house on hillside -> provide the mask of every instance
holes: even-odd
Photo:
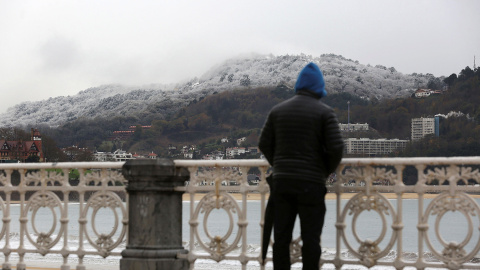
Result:
[[[78,160],[85,161],[90,161],[90,156],[92,155],[91,151],[87,148],[83,148],[79,147],[76,145],[71,145],[73,146],[62,148],[61,150],[67,157],[69,161],[80,161]]]
[[[429,97],[431,95],[432,91],[433,90],[427,89],[419,89],[415,91],[415,97],[418,98]]]
[[[418,98],[428,97],[432,95],[439,95],[443,94],[443,91],[441,90],[422,89],[421,89],[417,89],[415,93],[415,97]]]
[[[37,161],[42,162],[44,161],[44,157],[42,149],[42,140],[40,132],[36,129],[31,128],[31,141],[24,141],[20,140],[16,141],[8,141],[4,139],[0,139],[0,162],[7,162],[17,160],[20,162]]]
[[[184,145],[181,150],[181,153],[184,154],[191,153],[197,150],[197,149],[196,145]]]
[[[113,154],[113,159],[118,162],[121,161],[126,161],[134,158],[132,154],[120,149],[117,149]]]
[[[244,154],[246,153],[246,149],[243,147],[234,147],[230,148],[227,148],[226,151],[226,157],[229,158],[233,158],[235,156],[239,155]]]
[[[145,158],[145,156],[137,153],[134,153],[133,156],[133,158],[138,159]]]
[[[225,154],[221,151],[216,150],[209,154],[204,155],[202,158],[204,160],[223,160],[225,156]]]
[[[237,145],[239,146],[244,142],[246,141],[246,137],[242,137],[242,138],[237,139]]]
[[[184,153],[184,158],[187,159],[193,159],[194,153],[192,152],[187,152],[189,153]]]
[[[134,155],[123,150],[119,149],[112,153],[110,152],[95,152],[93,155],[95,160],[104,162],[107,161],[114,161],[118,162],[125,161],[132,159],[135,159]]]

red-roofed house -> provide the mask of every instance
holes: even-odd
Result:
[[[152,152],[148,154],[148,157],[151,159],[156,159],[158,155]]]
[[[36,129],[31,128],[31,141],[21,141],[23,140],[15,141],[8,141],[4,139],[0,139],[0,161],[17,160],[23,162],[30,160],[34,161],[35,159],[43,163],[44,159],[42,148],[42,141],[40,132]]]

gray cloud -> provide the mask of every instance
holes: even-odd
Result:
[[[185,0],[178,1],[120,0],[90,1],[26,0],[0,4],[0,75],[0,92],[3,98],[0,112],[22,101],[45,99],[52,96],[73,95],[86,88],[111,83],[137,84],[172,83],[202,75],[215,65],[242,54],[255,53],[280,55],[305,53],[316,56],[326,53],[333,53],[368,64],[392,67],[403,73],[431,73],[437,76],[447,76],[473,64],[473,55],[480,59],[480,33],[477,29],[480,24],[480,1],[474,0],[453,1],[423,0],[386,1],[382,0],[341,0],[337,1],[315,0],[282,1],[277,0],[209,1]]]
[[[66,38],[62,36],[52,36],[44,43],[40,46],[39,51],[41,62],[41,69],[44,69],[56,71],[68,69],[75,65],[80,59],[80,52],[77,44],[72,40]]]

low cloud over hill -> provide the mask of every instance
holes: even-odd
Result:
[[[325,74],[327,92],[332,93],[348,92],[367,100],[410,96],[416,88],[426,87],[429,81],[436,79],[430,74],[403,74],[397,71],[392,67],[366,65],[343,57],[331,54],[314,57],[301,54],[297,55],[273,56],[258,55],[228,60],[206,72],[203,76],[175,85],[154,85],[138,87],[115,85],[105,85],[84,90],[73,96],[62,96],[36,102],[24,102],[8,109],[6,113],[0,116],[2,120],[1,126],[23,126],[42,125],[56,126],[80,118],[127,116],[142,117],[143,114],[154,115],[159,119],[164,118],[191,102],[212,94],[235,89],[248,88],[263,86],[274,86],[282,84],[292,88],[300,71],[308,62],[316,62]]]

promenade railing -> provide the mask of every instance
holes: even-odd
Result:
[[[324,249],[335,249],[334,254],[329,256],[322,255],[322,265],[332,265],[338,269],[345,265],[384,266],[400,269],[407,267],[422,269],[427,267],[457,269],[480,269],[480,210],[478,196],[480,192],[480,157],[456,157],[452,158],[374,158],[344,159],[334,175],[328,179],[328,190],[336,195],[336,210],[336,221],[326,220],[325,226],[336,226],[336,243],[334,247],[322,245]],[[260,193],[260,208],[264,211],[269,190],[265,180],[269,166],[265,160],[229,160],[215,161],[175,160],[175,166],[187,167],[190,172],[190,181],[187,186],[175,188],[190,195],[190,218],[189,253],[181,256],[188,259],[192,266],[198,259],[208,259],[216,261],[231,260],[239,262],[245,270],[248,264],[257,264],[261,262],[260,250],[252,253],[246,227],[253,226],[262,231],[265,212],[260,210],[260,224],[251,224],[247,218],[249,194]],[[216,221],[209,220],[210,214],[219,209],[225,210],[229,225],[220,236],[209,231],[209,225]],[[295,238],[291,245],[291,262],[301,262],[301,238]],[[415,251],[403,249],[405,245],[412,246],[411,235],[406,239],[404,232],[405,227],[415,228]],[[403,206],[411,197],[416,198],[416,214],[405,212]],[[259,174],[260,182],[255,184],[247,177],[254,171]],[[461,240],[446,240],[459,231]],[[373,228],[374,232],[365,237],[364,227]],[[236,200],[232,193],[238,194],[241,198]],[[370,220],[360,222],[364,215]],[[261,246],[260,239],[255,246]]]
[[[56,163],[0,164],[0,209],[3,215],[0,237],[0,251],[4,256],[3,269],[10,269],[15,260],[17,269],[26,269],[29,255],[36,254],[61,257],[61,270],[70,269],[70,264],[77,264],[76,269],[85,269],[84,260],[86,256],[122,256],[121,269],[129,269],[136,257],[147,261],[158,255],[162,260],[175,258],[186,261],[179,269],[193,269],[198,261],[235,261],[242,270],[254,265],[262,270],[260,248],[262,237],[255,238],[248,235],[252,230],[262,232],[265,208],[269,193],[265,178],[270,172],[269,164],[263,160],[176,160],[160,164],[162,168],[174,168],[151,173],[157,161],[148,161],[148,166],[137,167],[139,174],[132,172],[139,163]],[[321,263],[339,268],[345,265],[384,266],[400,269],[407,267],[419,268],[480,269],[480,210],[478,196],[480,192],[480,157],[455,157],[451,158],[374,158],[344,159],[335,174],[328,179],[329,192],[336,194],[335,212],[336,220],[326,220],[325,226],[334,226],[336,234],[334,247],[322,245],[323,250],[332,250],[332,254],[323,254]],[[181,210],[181,194],[189,200],[188,232],[182,244],[182,230],[165,217],[178,220],[176,208]],[[146,217],[155,212],[172,211],[153,218],[151,223],[170,228],[172,236],[152,231],[157,242],[153,243],[144,233],[153,225],[146,223]],[[291,246],[292,262],[301,262],[301,239],[295,237]],[[219,232],[209,230],[218,217],[218,212],[227,226]],[[159,176],[168,182],[170,173],[176,184],[155,184],[155,178]],[[248,218],[248,213],[253,211],[260,215],[254,224]],[[260,199],[254,210],[248,202],[253,195]],[[411,205],[413,196],[416,213],[406,212],[405,204]],[[180,208],[158,206],[165,205],[165,196]],[[97,221],[108,216],[110,222],[107,228]],[[18,219],[12,216],[13,205],[20,208]],[[53,221],[47,224],[41,219],[40,215],[50,216]],[[71,231],[71,223],[78,224],[77,232]],[[363,231],[374,228],[372,233]],[[167,195],[155,196],[158,192]],[[271,261],[271,252],[266,260]],[[159,242],[166,240],[168,245]]]
[[[20,270],[25,269],[30,260],[40,261],[34,257],[40,255],[48,257],[47,261],[59,261],[61,270],[68,270],[72,262],[76,262],[78,270],[86,269],[84,262],[85,257],[97,257],[120,256],[125,243],[128,223],[126,181],[121,172],[123,163],[113,162],[84,162],[82,163],[14,163],[0,164],[0,209],[2,213],[2,224],[0,232],[0,252],[4,255],[2,269],[12,269],[12,263]],[[105,214],[110,218],[106,221],[100,222]]]

